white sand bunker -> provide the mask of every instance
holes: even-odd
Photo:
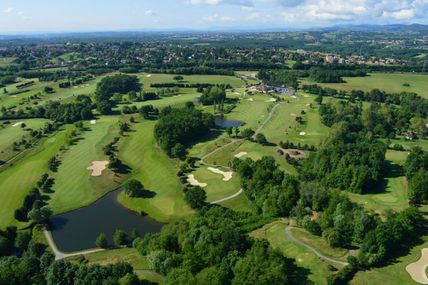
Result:
[[[145,76],[147,77],[148,78],[149,78],[153,75],[149,74]]]
[[[290,113],[290,116],[295,117],[296,117],[298,116],[294,113]]]
[[[106,168],[109,163],[108,161],[93,161],[90,167],[87,168],[87,170],[92,170],[92,172],[91,176],[97,177],[95,176],[100,176],[102,175],[102,171],[106,169]]]
[[[188,177],[187,181],[193,186],[206,187],[207,185],[207,183],[202,183],[195,179],[194,175],[192,174],[193,175],[188,175]]]
[[[274,98],[271,98],[271,99],[264,101],[267,102],[274,102],[278,101]]]
[[[252,98],[250,98],[246,100],[253,102],[255,100]]]
[[[305,136],[306,134],[306,132],[300,132],[300,136]]]
[[[20,126],[25,123],[23,122],[18,122],[12,125],[14,127]]]
[[[95,120],[91,120],[90,123],[92,125],[94,125],[98,122]]]
[[[219,169],[211,167],[208,167],[208,170],[214,173],[219,174],[224,176],[223,181],[228,181],[232,179],[233,173],[234,172],[226,172],[222,171]]]
[[[297,99],[297,96],[293,95],[294,96],[290,96],[292,97],[290,98]]]
[[[236,158],[240,158],[248,154],[247,152],[241,152],[235,155]]]
[[[421,250],[422,254],[420,259],[416,262],[410,264],[406,266],[406,270],[410,275],[413,280],[421,284],[428,284],[428,278],[426,274],[426,270],[428,266],[428,248],[425,248]]]

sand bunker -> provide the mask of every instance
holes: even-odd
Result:
[[[301,136],[305,136],[306,134],[306,132],[300,132],[299,136],[300,135]]]
[[[149,74],[145,76],[147,77],[148,78],[149,78],[153,75]]]
[[[301,151],[297,149],[278,149],[277,151],[278,155],[286,157],[284,156],[288,155],[289,157],[296,158],[304,158],[305,156],[305,152]]]
[[[91,119],[90,124],[94,125],[98,122],[96,120],[92,120]]]
[[[202,183],[195,179],[194,175],[192,174],[193,175],[188,175],[188,179],[187,180],[190,184],[190,185],[194,186],[205,187],[207,186],[207,183]]]
[[[290,113],[290,116],[295,117],[296,117],[298,116],[294,113]]]
[[[234,172],[226,172],[222,171],[219,169],[211,167],[208,167],[208,170],[214,173],[219,174],[224,176],[223,181],[228,181],[232,179],[233,173]]]
[[[422,254],[420,259],[416,262],[410,264],[406,266],[406,270],[410,275],[413,280],[421,284],[428,284],[428,278],[426,274],[426,270],[428,266],[428,248],[425,248],[421,250]]]
[[[274,102],[278,101],[274,98],[271,98],[271,99],[264,101],[267,102]]]
[[[293,96],[295,95],[291,96],[291,98],[297,99],[297,96]]]
[[[25,123],[23,122],[18,122],[12,125],[14,127],[20,126]]]
[[[252,98],[250,98],[246,100],[253,102],[255,100]]]
[[[87,170],[92,170],[92,172],[91,176],[97,177],[95,176],[100,176],[102,175],[102,171],[106,169],[106,168],[109,163],[108,161],[93,161],[90,167],[87,168]]]
[[[248,154],[247,152],[241,152],[235,155],[236,158],[240,158]]]

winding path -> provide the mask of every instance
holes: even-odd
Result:
[[[52,237],[51,232],[45,229],[44,232],[45,237],[49,245],[55,256],[55,260],[60,260],[65,258],[93,253],[102,251],[105,249],[98,248],[100,249],[95,249],[82,251],[70,253],[65,253],[59,250],[56,245]]]
[[[219,203],[227,201],[232,199],[238,196],[243,193],[243,189],[240,189],[238,192],[232,195],[215,201],[209,203],[212,204],[219,204]]]
[[[328,257],[324,255],[315,248],[300,240],[295,237],[294,236],[291,231],[292,227],[288,226],[286,226],[285,229],[285,233],[288,238],[293,241],[305,247],[311,251],[315,254],[320,258],[326,261],[333,263],[339,264],[343,266],[349,265],[347,264],[349,263]]]
[[[255,132],[255,136],[256,135],[261,132],[261,131],[271,119],[273,116],[276,109],[281,105],[285,103],[286,102],[281,101],[281,102],[276,103],[272,108],[268,115],[261,125],[259,126]]]

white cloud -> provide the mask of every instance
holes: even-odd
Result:
[[[261,18],[261,13],[259,12],[254,12],[250,13],[247,17],[247,19],[253,21],[257,20]]]
[[[13,7],[9,7],[5,9],[4,12],[5,13],[12,13],[15,9]]]
[[[222,16],[218,14],[213,14],[215,15],[206,16],[202,18],[204,21],[209,22],[231,22],[235,21],[235,19],[231,17],[227,16]]]
[[[144,12],[145,17],[146,16],[151,17],[156,15],[156,13],[151,9],[147,10]]]
[[[254,2],[251,0],[187,0],[186,3],[193,5],[200,5],[204,4],[211,5],[221,5],[225,4],[242,6],[246,7],[250,7],[254,6]]]

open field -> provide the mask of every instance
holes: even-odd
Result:
[[[285,256],[296,260],[297,265],[307,269],[309,274],[308,278],[315,284],[327,284],[326,280],[327,276],[331,274],[327,269],[328,263],[319,258],[311,251],[301,245],[289,240],[285,234],[285,227],[287,223],[286,220],[278,222],[274,222],[266,225],[264,227],[253,232],[250,235],[256,238],[262,238],[267,239],[272,246],[282,252]],[[332,264],[334,266],[338,265]]]
[[[6,66],[14,65],[13,62],[16,58],[10,57],[0,57],[0,67],[8,67]]]
[[[144,211],[157,221],[166,222],[189,216],[193,212],[185,203],[181,185],[176,175],[178,168],[174,162],[168,158],[166,154],[158,147],[153,136],[153,130],[156,122],[151,121],[144,121],[133,125],[133,129],[123,141],[119,148],[119,156],[123,161],[127,165],[132,169],[131,177],[140,180],[147,189],[156,193],[153,198],[128,198],[123,192],[119,196],[119,201],[124,205],[130,209],[139,212]]]
[[[25,197],[35,184],[40,178],[42,174],[46,173],[48,169],[48,162],[50,158],[57,154],[66,141],[66,131],[60,131],[52,136],[45,139],[16,163],[0,173],[0,201],[2,201],[2,205],[0,208],[0,228],[13,225],[23,225],[14,219],[14,212],[17,208],[21,207]]]
[[[36,130],[44,126],[48,120],[42,119],[29,119],[25,120],[14,120],[10,121],[10,124],[0,124],[0,161],[6,161],[17,154],[21,151],[13,151],[13,143],[21,140],[24,136],[28,138],[31,137],[29,132],[26,130],[31,129]],[[24,128],[17,124],[22,122],[27,126]],[[21,145],[21,150],[25,149]]]
[[[428,98],[428,91],[426,87],[428,80],[428,75],[407,73],[371,73],[370,76],[365,77],[343,78],[347,83],[319,84],[324,87],[328,87],[346,91],[357,90],[369,91],[373,89],[380,89],[392,93],[409,92],[413,92],[425,98]],[[310,83],[311,84],[315,83],[303,80],[304,84]],[[410,84],[409,88],[402,85],[406,83]]]
[[[61,213],[93,203],[103,195],[116,188],[120,185],[121,179],[108,168],[103,171],[101,177],[91,177],[91,171],[87,169],[93,161],[109,160],[103,152],[102,148],[113,140],[114,137],[118,135],[118,117],[101,117],[96,124],[88,126],[89,130],[83,132],[78,141],[60,154],[61,164],[58,169],[58,172],[54,175],[55,181],[53,188],[54,193],[51,195],[50,206],[55,213]]]

